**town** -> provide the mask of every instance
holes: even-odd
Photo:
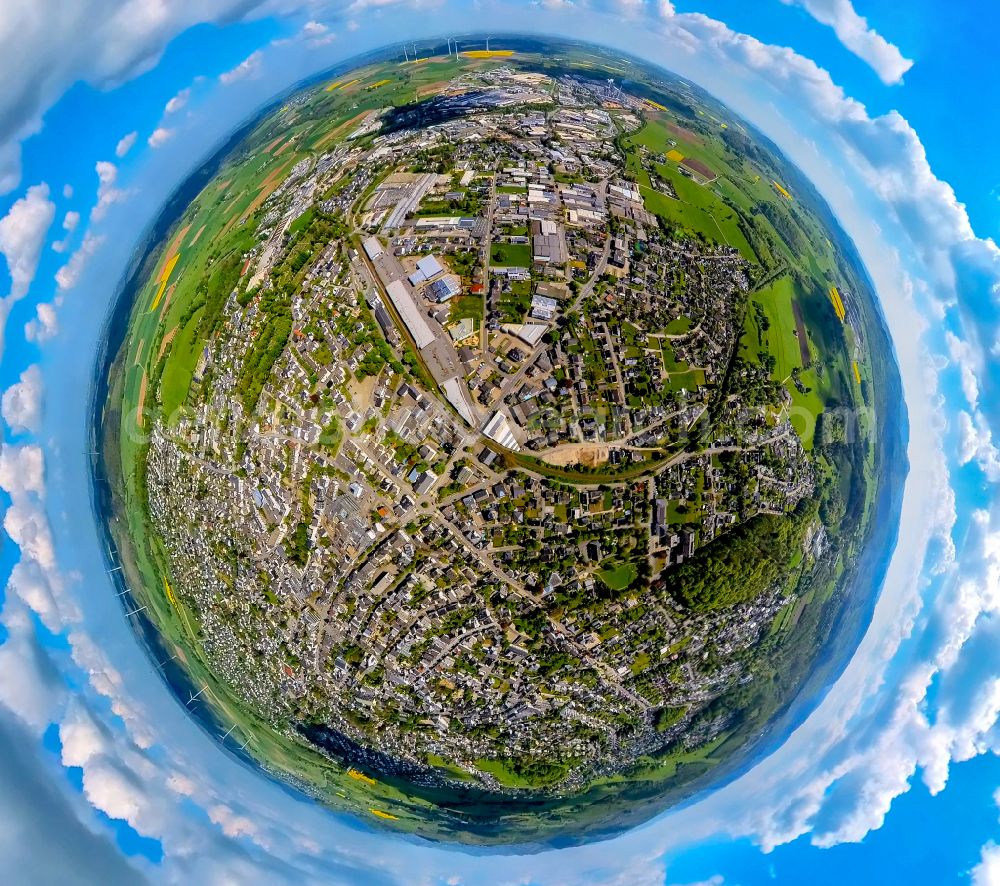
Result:
[[[151,519],[162,535],[176,591],[197,611],[201,641],[220,674],[249,705],[273,722],[322,722],[389,755],[501,788],[516,784],[571,787],[664,747],[712,700],[750,676],[740,653],[754,647],[789,599],[781,581],[733,606],[691,606],[671,578],[706,546],[758,515],[790,516],[813,497],[817,483],[814,462],[789,418],[790,392],[772,380],[769,354],[740,351],[754,270],[736,248],[679,237],[652,212],[637,178],[617,140],[642,126],[644,103],[609,83],[500,67],[457,75],[418,123],[394,108],[368,112],[319,156],[297,162],[261,208],[239,284],[225,299],[221,322],[201,355],[183,409],[152,426],[146,478]],[[721,718],[684,740],[703,744],[725,729]],[[826,543],[818,524],[806,536],[814,553]]]

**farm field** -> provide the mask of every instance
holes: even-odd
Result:
[[[666,154],[670,150],[668,139],[676,137],[663,123],[651,121],[627,140],[633,149],[627,164],[636,177],[647,209],[680,229],[699,234],[712,241],[735,247],[750,261],[756,262],[758,257],[740,228],[738,217],[731,207],[724,204],[714,192],[711,185],[702,185],[676,171],[675,164],[656,164],[657,173],[665,180],[669,181],[678,194],[676,199],[654,188],[648,173],[639,162],[639,148],[643,147],[657,154]],[[718,169],[724,161],[710,151],[699,149],[708,166],[714,163],[713,170]]]

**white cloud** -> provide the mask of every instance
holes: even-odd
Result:
[[[158,148],[167,142],[173,136],[173,130],[165,127],[157,127],[151,134],[147,140],[148,145],[152,148]]]
[[[1000,847],[995,843],[991,842],[983,846],[979,863],[973,869],[970,874],[972,886],[1000,886]]]
[[[91,219],[98,220],[103,218],[110,207],[126,198],[127,192],[117,187],[118,169],[111,161],[97,161],[95,168],[98,178],[97,202],[91,214]]]
[[[58,320],[54,304],[47,302],[37,304],[36,311],[36,316],[25,324],[25,336],[30,341],[40,344],[53,338],[59,332]]]
[[[56,632],[61,629],[65,621],[64,614],[72,611],[62,599],[64,587],[61,577],[41,566],[38,562],[28,559],[23,559],[14,565],[8,580],[7,589],[35,613],[46,627]]]
[[[30,494],[43,498],[45,493],[44,476],[44,461],[41,448],[33,444],[18,445],[8,444],[0,447],[0,486],[14,498]]]
[[[885,84],[899,84],[904,74],[912,67],[914,61],[904,58],[899,49],[868,26],[867,20],[856,12],[851,0],[781,0],[786,4],[800,6],[821,24],[831,27],[842,44],[851,52],[870,66]]]
[[[309,20],[303,27],[301,33],[309,48],[318,48],[326,46],[332,43],[336,40],[336,35],[326,24],[313,20]]]
[[[263,56],[261,50],[256,50],[240,63],[232,69],[221,74],[219,78],[220,82],[224,85],[230,85],[235,82],[249,77],[256,76],[260,69]]]
[[[7,426],[14,433],[29,432],[34,433],[38,431],[40,425],[44,384],[41,371],[37,364],[32,364],[21,373],[19,380],[4,391],[0,400],[0,411]]]
[[[66,233],[63,239],[52,243],[53,250],[59,253],[63,253],[68,246],[70,236],[76,229],[80,220],[80,215],[78,211],[70,210],[65,213],[62,225],[63,229]]]
[[[6,589],[33,610],[50,630],[57,633],[65,623],[79,619],[79,610],[67,589],[65,579],[57,567],[54,543],[45,510],[46,490],[44,472],[44,458],[41,448],[36,444],[6,445],[0,451],[0,486],[10,497],[10,504],[4,516],[3,529],[20,550],[20,560],[13,565]]]
[[[11,280],[11,289],[7,299],[13,303],[25,295],[34,279],[45,238],[55,214],[55,205],[49,198],[49,187],[43,183],[29,188],[25,195],[14,202],[6,215],[0,221],[0,253],[5,257]]]
[[[960,338],[951,331],[947,329],[945,336],[950,358],[959,368],[963,393],[970,407],[976,408],[979,397],[979,389],[977,376],[982,368],[981,362],[975,348],[967,341]]]
[[[994,482],[1000,480],[1000,453],[994,443],[991,429],[983,413],[977,409],[973,415],[961,409],[957,414],[959,442],[958,457],[960,464],[965,465],[975,460],[988,479]]]
[[[116,157],[120,159],[125,157],[129,152],[134,144],[138,136],[138,131],[132,131],[121,138],[116,145],[115,152]]]
[[[634,17],[646,12],[646,0],[615,0],[618,10],[624,15],[630,18]]]
[[[178,112],[186,106],[191,94],[191,89],[188,87],[181,90],[166,103],[164,110],[165,114],[173,114]]]
[[[306,0],[203,0],[197,3],[165,3],[154,0],[137,0],[124,4],[109,4],[103,0],[76,0],[71,5],[42,0],[7,0],[0,15],[0,44],[6,48],[3,68],[4,88],[0,94],[0,194],[17,187],[21,173],[20,142],[41,129],[45,112],[75,83],[81,81],[99,88],[113,87],[155,67],[165,46],[180,33],[199,23],[227,24],[269,11],[296,11]]]
[[[77,284],[86,265],[92,256],[103,243],[105,239],[104,235],[95,234],[89,230],[85,235],[80,247],[75,251],[66,264],[57,271],[56,278],[58,288],[62,291],[72,288]]]
[[[62,193],[64,198],[69,199],[73,197],[74,190],[71,184],[65,183],[62,189]]]
[[[65,696],[65,687],[56,669],[39,645],[36,633],[26,608],[14,597],[9,597],[4,603],[1,621],[7,632],[6,640],[0,647],[0,702],[4,705],[37,734],[41,734],[53,720]]]

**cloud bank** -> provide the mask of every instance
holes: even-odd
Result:
[[[663,882],[666,849],[721,833],[750,837],[768,849],[806,835],[820,847],[861,839],[880,824],[893,802],[919,776],[932,791],[941,791],[952,763],[998,747],[1000,531],[988,499],[959,526],[956,472],[975,470],[984,484],[992,483],[990,455],[999,404],[983,343],[999,340],[995,291],[1000,275],[995,245],[977,238],[952,189],[935,177],[916,133],[898,113],[873,118],[818,66],[787,48],[769,46],[700,14],[677,13],[670,4],[633,3],[616,39],[707,86],[774,136],[824,191],[870,267],[896,339],[912,412],[914,476],[903,511],[907,548],[897,556],[869,633],[847,672],[813,716],[768,761],[689,810],[676,811],[612,844],[524,858],[478,859],[397,841],[351,828],[250,774],[205,738],[149,671],[111,595],[93,532],[65,517],[87,499],[83,440],[84,407],[50,383],[51,408],[43,410],[41,376],[27,368],[0,398],[9,432],[67,435],[68,443],[48,452],[36,440],[7,444],[0,451],[0,485],[10,498],[3,526],[19,551],[0,616],[8,635],[0,650],[0,742],[17,743],[9,755],[50,786],[60,765],[82,772],[82,793],[56,790],[45,802],[66,817],[67,844],[87,846],[96,877],[106,868],[124,883],[132,873],[112,851],[94,809],[163,844],[164,860],[154,868],[136,861],[143,874],[170,881],[216,882],[265,877],[271,882],[443,882],[459,873],[461,883],[527,882]],[[40,303],[26,334],[41,343],[58,329],[58,312],[66,313],[66,348],[45,355],[53,370],[86,372],[99,326],[94,305],[81,299]],[[17,210],[33,236],[10,236],[10,255],[29,287],[54,210]],[[147,55],[121,51],[118,79],[151,63],[183,19],[162,11],[163,22],[137,25]],[[122,213],[120,236],[136,229],[113,163],[101,159],[95,223]],[[539,25],[589,36],[612,33],[602,11],[578,9],[537,11]],[[220,78],[233,96],[253,79],[279,78],[263,49]],[[108,297],[106,279],[82,261],[58,283],[95,299]],[[58,764],[39,755],[36,737],[55,723],[61,746]],[[476,13],[475,25],[490,26],[527,7],[499,3]],[[974,877],[985,883],[996,869],[996,847],[985,847]],[[964,397],[967,420],[943,415],[942,398]],[[207,14],[241,16],[254,4],[207,4]],[[42,644],[35,622],[66,639],[68,652]],[[378,14],[372,4],[355,4],[351,15]],[[191,149],[171,141],[158,154]],[[30,199],[50,202],[47,188]],[[310,39],[327,36],[311,27]]]
[[[832,28],[840,42],[851,52],[870,66],[885,84],[897,84],[902,82],[903,75],[912,67],[913,61],[904,57],[899,49],[869,26],[867,20],[856,12],[851,0],[781,0],[786,4],[800,7],[822,24]]]

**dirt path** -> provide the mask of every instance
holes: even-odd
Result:
[[[168,288],[160,308],[159,320],[162,321],[168,309],[172,297],[178,283],[175,280]]]
[[[164,270],[170,265],[171,261],[178,252],[181,244],[184,238],[190,230],[191,226],[190,224],[180,230],[170,244],[162,259],[155,279],[159,282],[162,278]]]
[[[143,412],[148,380],[145,370],[143,370],[136,410],[136,423],[139,428],[143,428],[144,422]]]
[[[157,358],[157,363],[162,359],[165,352],[178,331],[178,327],[176,326],[169,331],[169,332],[165,334],[161,342]]]
[[[579,464],[589,467],[593,467],[608,462],[609,448],[608,444],[590,443],[566,443],[535,453],[536,457],[548,464],[555,466],[562,467]]]

